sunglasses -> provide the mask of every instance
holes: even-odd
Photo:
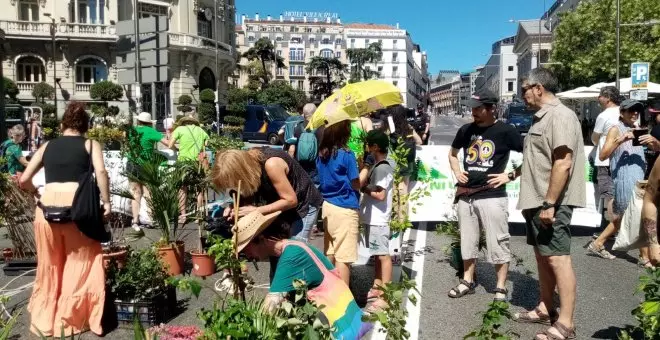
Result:
[[[534,87],[538,86],[540,84],[529,84],[527,85],[522,87],[523,93],[526,92]]]

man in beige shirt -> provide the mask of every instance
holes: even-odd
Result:
[[[552,327],[537,335],[536,339],[575,339],[575,330],[573,319],[575,304],[576,281],[570,254],[571,237],[570,226],[573,210],[577,207],[584,207],[586,202],[585,165],[584,147],[581,131],[581,126],[576,114],[561,103],[554,95],[558,87],[558,80],[551,71],[543,68],[531,70],[527,79],[523,80],[523,97],[529,107],[538,110],[534,116],[534,121],[525,140],[524,146],[521,185],[518,207],[523,211],[527,227],[527,243],[534,246],[539,274],[540,302],[535,310],[513,315],[518,322],[553,323]],[[560,298],[560,312],[558,316],[553,304],[553,293],[557,286]]]

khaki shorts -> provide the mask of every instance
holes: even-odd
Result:
[[[479,246],[481,233],[481,229],[485,235],[485,255],[487,262],[495,264],[502,264],[510,262],[511,258],[511,252],[509,247],[510,237],[508,222],[508,198],[503,197],[499,198],[487,198],[477,199],[461,198],[458,202],[458,209],[457,209],[461,240],[461,253],[464,260],[479,258]]]
[[[357,250],[359,234],[359,220],[358,211],[354,209],[341,208],[325,201],[322,207],[322,217],[325,228],[324,243],[325,254],[329,256],[333,256],[337,262],[346,263],[354,263],[357,259]]]

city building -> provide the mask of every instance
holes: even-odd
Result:
[[[461,114],[470,113],[467,105],[467,101],[471,98],[472,93],[471,91],[474,83],[472,74],[475,72],[469,72],[467,73],[461,73],[460,76],[456,76],[451,83],[451,91],[453,99],[453,106],[456,113]]]
[[[556,0],[548,10],[543,14],[542,18],[547,20],[545,24],[547,29],[552,32],[559,25],[560,21],[560,14],[571,11],[575,10],[579,4],[582,0]]]
[[[454,80],[460,73],[458,70],[440,70],[433,80],[434,85],[441,85],[453,82]]]
[[[452,82],[450,81],[439,85],[435,85],[430,89],[429,94],[430,101],[431,111],[436,114],[448,114],[456,111],[456,106],[455,102],[456,98],[452,93]]]
[[[0,13],[0,26],[6,34],[2,64],[4,75],[17,83],[20,91],[18,98],[22,103],[28,104],[35,101],[31,93],[36,84],[44,81],[56,87],[57,113],[62,114],[66,102],[74,100],[92,103],[89,92],[92,84],[104,80],[118,82],[116,22],[123,20],[132,20],[135,16],[132,0],[8,0]],[[166,0],[138,0],[138,17],[165,16],[169,17],[169,81],[155,84],[157,118],[161,119],[170,113],[180,94],[195,94],[195,89],[216,88],[216,79],[220,80],[220,101],[224,101],[227,75],[235,68],[233,43],[234,37],[234,0],[218,0],[218,18],[214,18],[213,0],[184,1],[174,2]],[[152,84],[143,84],[142,94],[143,100],[142,110],[151,112]],[[129,100],[134,98],[135,90],[128,86],[126,96],[117,104],[123,112],[128,110]],[[216,44],[218,48],[219,61],[216,68],[215,57]],[[52,47],[53,34],[56,43],[55,56]]]
[[[492,45],[491,55],[481,71],[477,83],[477,89],[486,88],[499,96],[502,102],[511,102],[517,95],[517,90],[518,76],[517,65],[518,55],[512,52],[515,42],[515,35],[499,40]]]
[[[380,73],[380,79],[391,82],[400,89],[404,101],[404,105],[408,107],[415,107],[420,103],[426,105],[429,86],[427,58],[426,52],[422,51],[419,45],[414,43],[409,33],[404,29],[400,28],[398,24],[396,26],[373,24],[356,24],[345,25],[345,34],[348,48],[364,48],[375,42],[380,42],[382,47],[383,55],[381,62],[369,66]]]
[[[474,71],[470,72],[470,94],[474,94],[476,92],[477,88],[478,80],[482,79],[483,77],[481,73],[484,67],[485,66],[481,65],[476,67]]]
[[[553,36],[549,29],[545,26],[546,20],[537,20],[527,20],[519,22],[518,28],[513,49],[513,53],[517,54],[517,65],[518,93],[520,93],[521,81],[531,70],[548,63],[552,45]]]
[[[342,63],[347,64],[346,53],[346,44],[344,34],[344,28],[338,15],[330,12],[326,17],[323,13],[305,12],[289,12],[274,18],[269,15],[262,17],[258,13],[252,18],[245,15],[241,15],[241,24],[235,27],[238,54],[246,53],[258,39],[265,37],[272,41],[278,55],[284,59],[285,68],[277,69],[275,64],[269,65],[271,75],[276,74],[274,79],[285,80],[293,87],[304,91],[309,95],[311,91],[310,78],[321,74],[307,74],[306,65],[314,56],[335,57],[340,59]],[[247,85],[249,73],[253,71],[249,66],[250,62],[245,58],[240,59],[241,70],[236,71],[233,80],[235,86],[242,87]]]

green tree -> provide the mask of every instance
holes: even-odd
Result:
[[[44,103],[46,98],[52,98],[55,92],[55,89],[50,84],[43,82],[39,82],[41,83],[36,84],[33,89],[32,92],[32,96],[39,102]]]
[[[256,41],[253,47],[252,47],[242,55],[250,61],[258,60],[261,64],[262,70],[270,70],[267,66],[271,63],[275,64],[276,68],[283,68],[287,66],[284,63],[284,59],[276,54],[275,48],[271,40],[267,37],[263,37]],[[269,83],[271,75],[270,72],[264,72],[262,76],[262,87],[267,87]]]
[[[288,82],[281,80],[277,80],[272,82],[269,86],[257,93],[256,97],[258,102],[267,105],[279,105],[288,110],[295,110],[306,101],[306,96],[303,91],[292,88]]]
[[[215,95],[213,90],[209,89],[205,89],[200,92],[200,99],[201,103],[199,104],[197,109],[198,117],[201,123],[205,125],[211,125],[216,119]]]
[[[11,102],[15,102],[17,101],[17,97],[19,93],[19,90],[15,82],[8,78],[4,77],[2,80],[3,83],[5,96],[9,98]]]
[[[372,70],[367,67],[368,64],[376,64],[382,60],[383,53],[382,50],[382,44],[378,42],[372,43],[366,48],[352,48],[347,50],[347,54],[351,67],[351,73],[350,82],[358,82],[364,80],[368,80],[380,76],[379,72]]]
[[[227,99],[228,103],[227,110],[230,114],[235,116],[244,117],[246,112],[246,106],[252,101],[256,101],[256,92],[248,88],[239,88],[234,86],[230,86],[227,92]]]
[[[312,86],[312,94],[315,96],[323,96],[327,97],[331,95],[334,88],[339,87],[341,83],[345,80],[345,73],[347,69],[347,65],[343,64],[339,59],[334,57],[328,58],[320,56],[317,56],[312,58],[306,67],[307,74],[320,74],[320,76],[314,76],[310,77],[310,83]]]
[[[181,95],[178,99],[177,107],[177,111],[181,112],[181,113],[185,114],[192,111],[193,109],[191,105],[193,100],[191,96],[189,95],[183,94],[185,95]]]
[[[589,86],[597,82],[612,81],[616,79],[616,0],[582,1],[576,10],[561,15],[561,24],[556,28],[550,62],[555,63],[551,67],[558,75],[562,89],[567,89],[583,86]],[[621,37],[620,72],[622,79],[630,75],[630,63],[638,61],[646,61],[654,65],[660,64],[660,25],[653,26],[623,26],[620,31]],[[621,0],[621,23],[638,23],[660,18],[660,2],[644,0]],[[651,67],[651,81],[660,81],[660,67]]]
[[[90,96],[92,99],[102,101],[107,103],[109,101],[119,101],[123,96],[123,88],[119,85],[109,81],[105,80],[104,81],[98,82],[92,85],[90,89]]]

